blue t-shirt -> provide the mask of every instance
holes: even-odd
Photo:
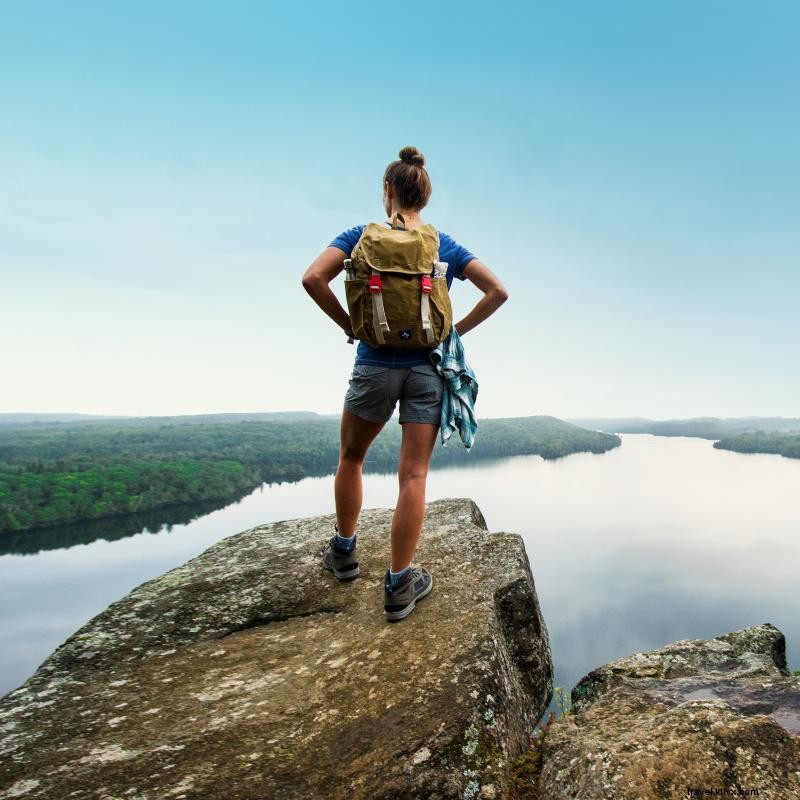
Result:
[[[363,341],[359,341],[355,363],[379,366],[405,367],[431,363],[428,356],[433,348],[410,348],[388,347],[374,348]],[[463,280],[467,279],[463,273],[467,264],[476,258],[473,254],[448,235],[439,231],[439,260],[448,263],[446,279],[449,290],[454,277]],[[339,248],[349,258],[366,225],[360,225],[343,232],[331,242],[330,246]]]

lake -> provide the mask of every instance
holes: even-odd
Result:
[[[682,639],[705,638],[769,621],[785,632],[790,669],[800,669],[800,596],[797,573],[800,562],[800,461],[774,455],[742,454],[714,449],[710,440],[623,433],[622,446],[603,454],[576,454],[551,462],[532,455],[435,470],[429,476],[428,501],[443,497],[472,497],[482,510],[490,530],[516,532],[524,537],[556,664],[555,685],[570,689],[586,672],[608,660]],[[226,536],[266,522],[332,512],[332,476],[261,487],[243,499],[184,524],[164,526],[157,532],[144,531],[113,541],[101,540],[24,555],[0,555],[0,695],[12,690],[32,674],[46,656],[89,619],[142,582],[177,566]],[[365,507],[392,507],[396,497],[395,476],[365,475]]]

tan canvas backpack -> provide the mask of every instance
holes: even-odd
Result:
[[[345,260],[345,292],[355,337],[375,347],[434,347],[448,336],[452,322],[452,312],[446,278],[447,263],[438,261],[439,238],[437,230],[429,223],[409,231],[397,225],[406,223],[401,214],[395,214],[390,227],[380,223],[370,223],[366,226],[349,259]]]

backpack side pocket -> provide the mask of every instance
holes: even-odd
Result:
[[[448,336],[452,323],[452,308],[449,293],[447,286],[445,273],[439,278],[435,272],[431,282],[432,288],[430,297],[431,319],[434,337],[437,343],[441,342]]]
[[[369,297],[369,291],[365,281],[361,278],[356,277],[350,280],[345,279],[345,293],[354,337],[359,340],[369,340],[370,334],[365,325],[368,318],[365,302]]]

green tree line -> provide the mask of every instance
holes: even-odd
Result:
[[[724,438],[714,443],[713,447],[744,453],[762,453],[779,454],[789,458],[800,458],[800,431],[783,433],[757,431]]]
[[[93,519],[123,513],[131,513],[173,504],[228,496],[240,489],[260,482],[258,470],[234,461],[208,461],[186,460],[177,462],[131,463],[124,466],[101,467],[72,472],[26,471],[0,471],[0,530],[15,530],[66,523],[82,519]]]
[[[279,421],[247,420],[211,422],[182,418],[174,423],[138,421],[12,424],[0,427],[0,531],[15,531],[146,511],[175,504],[230,497],[264,482],[277,483],[333,473],[338,459],[339,421],[335,419]],[[554,458],[581,451],[600,453],[620,444],[618,436],[586,430],[552,417],[482,420],[473,450],[467,454],[455,433],[448,448],[435,447],[432,466],[465,463],[471,460],[533,454]],[[394,471],[399,450],[401,426],[392,420],[371,445],[366,471]]]

